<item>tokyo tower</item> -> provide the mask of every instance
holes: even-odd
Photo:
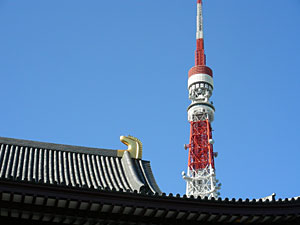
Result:
[[[189,150],[187,174],[183,172],[183,178],[187,181],[186,192],[187,196],[201,197],[216,198],[219,196],[220,183],[219,185],[215,175],[215,169],[214,158],[217,154],[213,152],[213,144],[211,123],[213,122],[215,109],[210,99],[214,87],[212,70],[206,66],[206,58],[204,50],[203,24],[202,5],[202,0],[197,0],[197,24],[196,41],[195,62],[195,66],[190,69],[188,73],[188,83],[189,99],[192,101],[188,108],[188,119],[190,123],[190,143],[184,147]]]

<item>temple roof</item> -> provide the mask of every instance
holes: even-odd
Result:
[[[163,225],[178,224],[182,225],[205,224],[283,224],[287,225],[300,224],[300,197],[282,200],[283,199],[237,199],[205,199],[169,194],[162,193],[156,183],[152,173],[149,161],[131,158],[129,153],[125,152],[122,157],[118,156],[117,151],[113,150],[54,144],[6,138],[0,138],[0,224],[16,224],[32,225],[77,224],[93,225],[110,224],[130,224],[134,225],[143,224]]]
[[[3,179],[20,182],[26,182],[43,184],[60,186],[81,188],[86,187],[92,189],[106,189],[120,191],[142,191],[156,193],[161,193],[152,173],[149,161],[137,159],[132,159],[127,152],[121,157],[117,157],[117,151],[113,150],[56,144],[7,138],[0,138],[0,179]]]

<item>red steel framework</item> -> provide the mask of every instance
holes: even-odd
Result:
[[[189,147],[189,159],[188,166],[191,171],[202,169],[204,169],[209,165],[211,165],[214,170],[215,166],[214,168],[214,162],[213,145],[210,143],[212,139],[212,131],[210,123],[207,119],[203,121],[191,122],[190,125],[190,143],[188,147]]]

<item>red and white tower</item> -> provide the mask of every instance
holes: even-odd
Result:
[[[188,84],[189,98],[192,102],[188,108],[188,119],[190,123],[190,143],[185,147],[189,149],[189,157],[187,174],[183,173],[183,178],[186,180],[187,184],[186,192],[187,196],[202,197],[214,198],[218,197],[221,184],[218,184],[215,174],[214,156],[216,155],[213,151],[213,144],[211,123],[213,122],[215,109],[210,99],[214,87],[212,70],[206,66],[206,57],[204,51],[203,26],[202,5],[202,0],[197,0],[197,24],[196,41],[195,62],[195,66],[190,69],[188,75]]]

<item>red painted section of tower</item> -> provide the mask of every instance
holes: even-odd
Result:
[[[190,142],[188,146],[189,148],[189,159],[188,166],[190,170],[195,171],[208,167],[211,165],[213,169],[215,168],[214,161],[213,146],[211,142],[212,138],[212,131],[210,121],[207,119],[203,120],[192,122],[190,122]],[[189,73],[189,77],[196,74],[206,74],[212,77],[213,73],[211,69],[206,66],[206,58],[204,48],[204,39],[199,37],[196,41],[195,62],[195,66],[190,69]],[[197,4],[202,4],[202,0],[197,0]],[[200,31],[203,32],[203,30]]]
[[[210,165],[214,168],[214,164],[213,147],[209,140],[212,139],[212,133],[210,124],[208,120],[203,121],[191,122],[190,136],[189,155],[189,160],[188,165],[191,170],[205,169],[209,164]]]
[[[213,76],[213,72],[209,67],[205,66],[195,66],[191,68],[188,73],[188,77],[191,77],[192,75],[199,74],[206,74],[211,76],[212,78]]]
[[[206,65],[206,57],[204,51],[204,39],[202,38],[198,39],[196,41],[195,61],[195,65],[198,66],[202,66]]]

